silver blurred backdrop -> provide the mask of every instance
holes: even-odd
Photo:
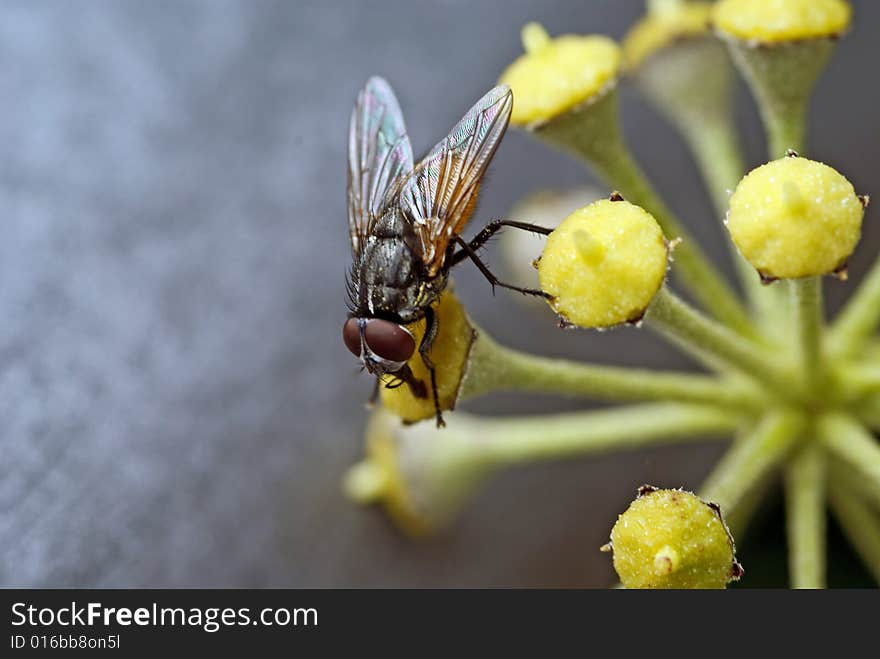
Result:
[[[368,75],[383,74],[396,88],[417,153],[433,145],[521,51],[519,29],[527,20],[541,20],[551,32],[601,32],[620,38],[644,7],[641,0],[544,0],[337,2],[267,1],[37,2],[12,0],[0,3],[0,447],[0,586],[226,587],[387,586],[606,586],[614,579],[608,556],[598,553],[616,517],[643,482],[696,488],[722,447],[716,442],[520,468],[492,478],[448,535],[417,544],[400,536],[380,513],[351,506],[340,492],[341,475],[362,453],[362,431],[371,384],[341,342],[348,248],[344,201],[347,122],[353,99]],[[856,0],[857,21],[819,84],[812,114],[809,153],[845,171],[860,192],[880,193],[876,73],[880,3]],[[551,314],[531,311],[503,290],[496,295],[467,263],[456,272],[457,289],[473,317],[503,343],[537,352],[658,368],[696,368],[647,331],[559,332]],[[661,192],[729,273],[725,240],[690,158],[672,130],[626,85],[621,100],[628,141]],[[580,165],[511,130],[494,161],[473,226],[505,213],[528,191],[595,181]],[[551,397],[500,395],[466,406],[486,414],[562,411],[588,405]],[[829,281],[829,306],[836,308],[876,254],[880,235],[873,211],[847,285]],[[740,88],[738,112],[750,164],[763,162],[763,138],[752,102]],[[501,260],[490,246],[488,262]]]

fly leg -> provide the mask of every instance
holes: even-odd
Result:
[[[401,369],[393,373],[393,380],[385,384],[385,388],[390,389],[394,389],[407,384],[412,394],[417,398],[427,398],[427,392],[424,383],[414,375],[408,364],[405,364]]]
[[[477,234],[469,243],[470,248],[475,252],[481,248],[492,236],[506,226],[523,230],[543,235],[549,235],[553,230],[529,223],[497,219],[492,221]],[[460,251],[453,256],[452,265],[454,265],[468,257],[467,252]]]
[[[426,307],[425,312],[426,328],[425,333],[420,343],[418,350],[422,360],[430,374],[432,392],[436,418],[436,424],[438,428],[445,427],[445,423],[442,417],[436,381],[436,372],[434,363],[427,354],[431,346],[437,335],[439,328],[439,322],[436,315],[431,307]]]
[[[368,409],[374,408],[378,400],[381,378],[377,377],[375,379],[375,384],[371,395],[368,401],[367,405]]]
[[[452,266],[466,258],[470,258],[492,286],[493,294],[496,286],[520,292],[527,295],[532,295],[552,299],[552,296],[541,290],[520,287],[502,282],[495,276],[481,260],[475,251],[505,224],[498,220],[487,226],[470,244],[466,242],[459,236],[454,236],[461,249],[452,256]],[[534,227],[534,230],[549,233],[550,230],[532,225],[525,225],[521,223],[505,223],[509,226],[526,227]]]

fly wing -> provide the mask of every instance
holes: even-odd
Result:
[[[430,276],[436,275],[443,266],[447,248],[454,235],[459,235],[473,210],[480,181],[506,130],[513,104],[512,92],[507,85],[499,85],[491,90],[473,106],[451,131],[415,168],[411,176],[403,182],[399,198],[400,204],[412,221],[417,235],[421,258]]]
[[[410,174],[413,167],[413,158],[411,145],[406,133],[403,117],[396,98],[389,84],[382,77],[371,77],[359,94],[351,115],[349,139],[348,190],[348,208],[349,230],[353,254],[357,255],[364,244],[372,223],[381,214],[391,197],[389,193],[399,179]]]

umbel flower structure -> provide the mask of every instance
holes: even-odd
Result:
[[[615,566],[626,587],[721,587],[738,576],[731,538],[717,508],[722,510],[734,536],[742,531],[774,478],[781,476],[785,503],[790,584],[795,587],[825,586],[827,514],[831,511],[869,571],[880,581],[880,408],[880,258],[834,320],[824,318],[822,296],[823,277],[847,278],[847,261],[858,243],[868,198],[858,195],[844,174],[824,163],[805,144],[806,115],[814,84],[851,22],[851,7],[842,0],[722,0],[716,3],[654,0],[620,45],[604,36],[550,36],[536,23],[523,28],[524,53],[500,75],[514,92],[513,125],[583,161],[615,192],[562,218],[535,264],[550,307],[563,327],[606,328],[630,322],[659,333],[706,366],[706,374],[638,370],[544,358],[503,347],[472,323],[450,289],[439,302],[440,332],[432,350],[442,408],[497,390],[542,391],[622,402],[620,407],[564,414],[500,418],[454,413],[443,431],[434,428],[431,402],[414,398],[406,387],[382,391],[382,406],[373,413],[366,432],[366,458],[347,473],[344,488],[356,502],[380,502],[403,531],[420,536],[445,527],[490,473],[509,465],[711,437],[733,441],[695,496],[679,490],[644,491],[610,534]],[[698,163],[716,207],[719,228],[729,234],[742,293],[722,277],[681,222],[661,200],[627,149],[618,121],[617,88],[628,81],[636,85],[682,135]],[[731,116],[732,63],[748,83],[761,112],[769,144],[768,162],[746,174]],[[685,289],[696,304],[689,304],[672,291],[675,286]],[[410,364],[418,377],[421,362]]]

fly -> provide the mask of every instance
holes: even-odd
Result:
[[[498,281],[476,253],[504,225],[547,235],[551,230],[525,223],[494,219],[468,243],[460,235],[474,211],[481,180],[506,131],[513,103],[512,91],[505,85],[498,85],[485,94],[422,160],[415,164],[398,102],[389,84],[379,76],[370,78],[358,96],[350,121],[348,176],[348,216],[353,262],[347,278],[349,313],[342,331],[346,346],[378,380],[390,388],[406,384],[417,398],[427,398],[428,386],[414,375],[407,363],[417,350],[430,375],[430,386],[438,427],[444,426],[438,398],[435,366],[428,354],[439,327],[432,305],[445,289],[451,267],[469,258],[494,287],[499,286],[526,294],[547,297],[543,291],[514,286]],[[424,318],[427,327],[418,347],[408,326]]]

